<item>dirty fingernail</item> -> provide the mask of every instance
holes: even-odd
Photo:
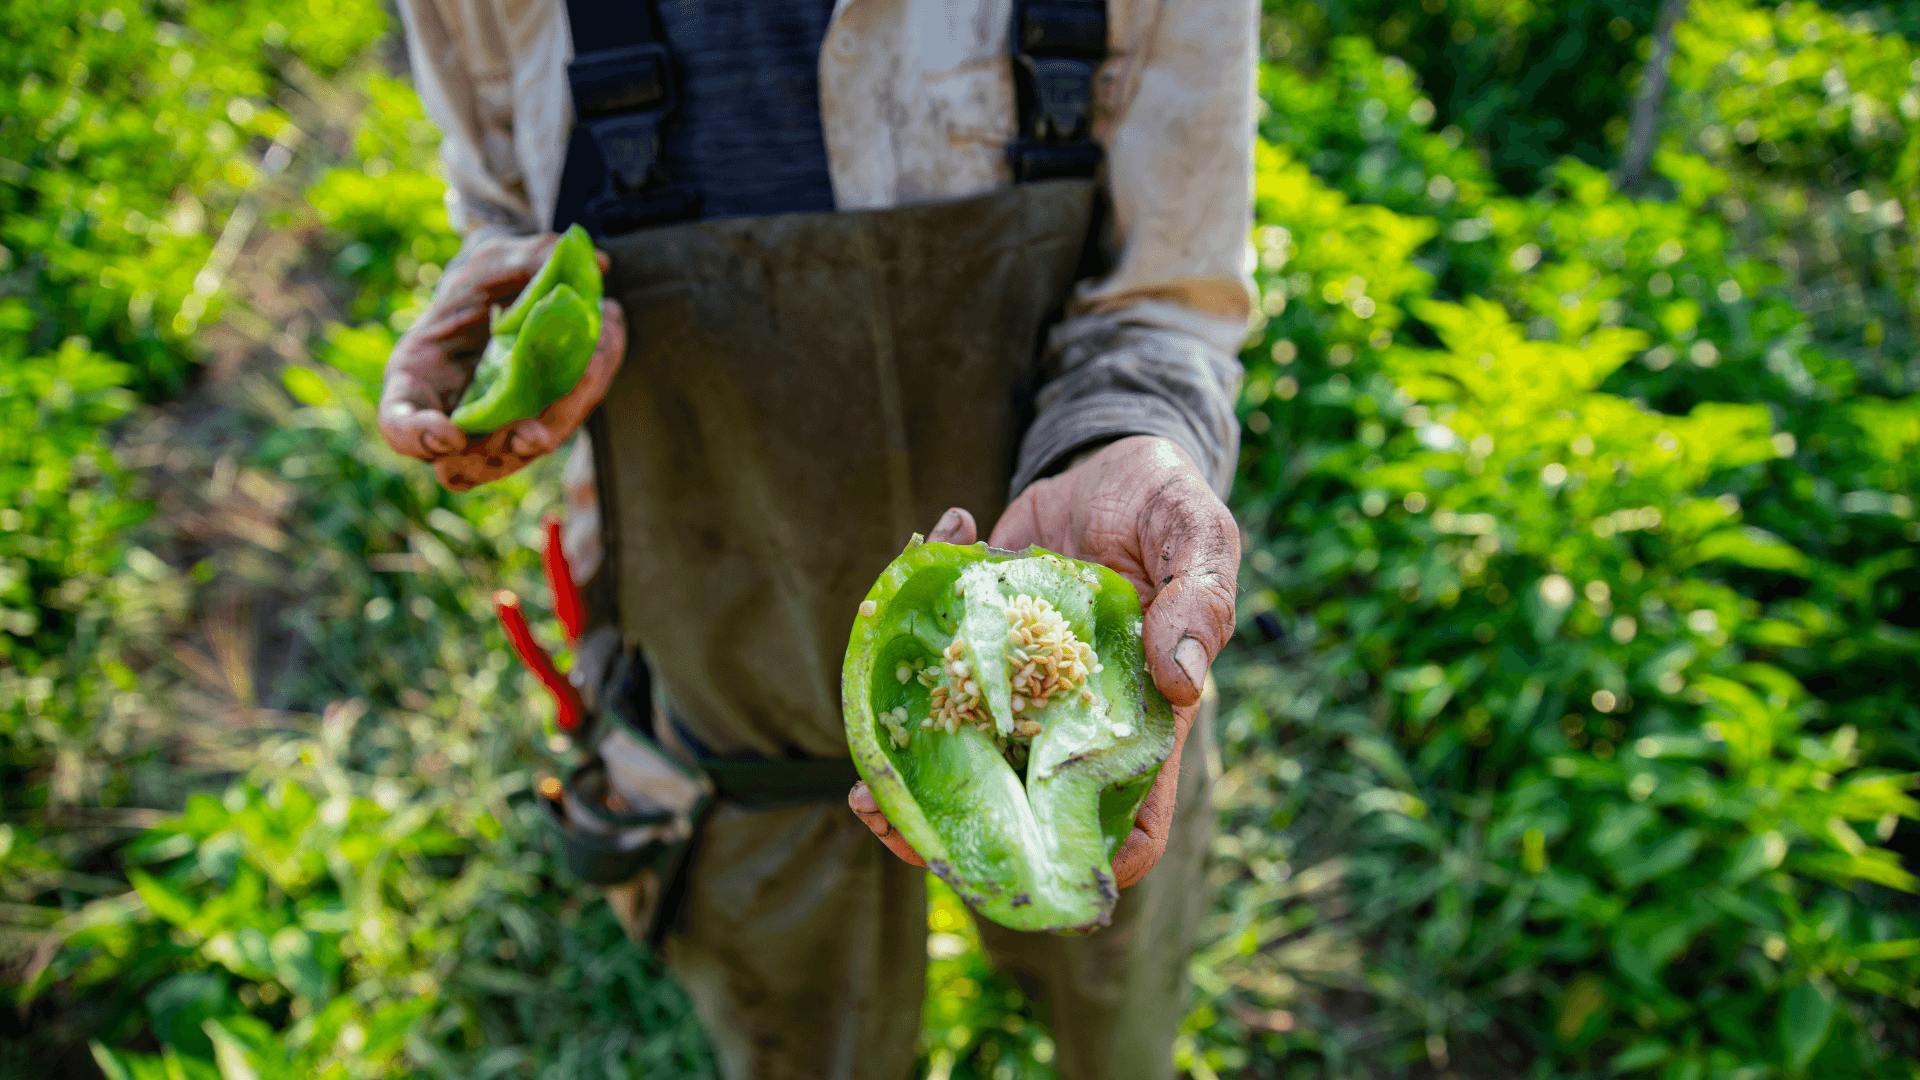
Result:
[[[1208,659],[1204,646],[1196,639],[1189,637],[1183,639],[1176,648],[1173,659],[1175,663],[1187,677],[1191,685],[1198,689],[1203,686],[1208,666]]]
[[[455,452],[456,448],[448,437],[439,432],[430,432],[423,436],[423,443],[430,452],[438,454],[449,454]]]

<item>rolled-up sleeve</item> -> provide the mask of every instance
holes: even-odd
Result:
[[[503,6],[492,0],[399,0],[414,85],[429,118],[442,130],[441,155],[451,225],[464,236],[463,252],[491,235],[525,235],[542,229],[550,216],[570,118],[564,72],[571,48],[562,5],[556,0],[536,0]]]
[[[1234,406],[1241,372],[1237,357],[1251,309],[1246,257],[1250,227],[1255,55],[1258,9],[1250,0],[1109,0],[1114,55],[1102,70],[1095,133],[1106,149],[1113,263],[1110,274],[1080,284],[1066,319],[1051,334],[1037,416],[1023,442],[1012,491],[1061,469],[1076,451],[1126,435],[1165,436],[1187,451],[1223,496],[1231,481],[1239,448]]]

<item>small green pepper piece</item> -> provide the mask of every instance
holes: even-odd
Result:
[[[603,290],[603,283],[591,238],[580,225],[575,224],[565,232],[548,257],[511,306],[497,314],[490,329],[493,334],[518,334],[533,306],[560,284],[570,285],[598,316]]]
[[[1018,553],[915,540],[872,587],[854,623],[843,669],[842,695],[848,740],[857,767],[887,817],[936,873],[983,916],[1016,930],[1079,932],[1107,925],[1118,894],[1110,866],[1174,741],[1173,713],[1146,671],[1138,594],[1130,583],[1106,567],[1065,558],[1034,547]]]
[[[599,338],[603,284],[591,239],[578,224],[567,231],[509,309],[494,311],[492,335],[462,399],[449,418],[458,428],[472,434],[489,433],[517,420],[535,416],[572,389],[586,369]]]
[[[515,421],[533,417],[571,390],[585,371],[598,340],[599,315],[569,284],[561,283],[533,305],[518,335],[494,334],[482,356],[462,401],[449,417],[456,426],[469,433],[490,433]]]

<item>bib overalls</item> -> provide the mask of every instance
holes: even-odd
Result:
[[[638,3],[634,24],[616,28],[575,0],[575,132],[555,229],[584,218],[612,259],[606,294],[623,304],[630,333],[626,361],[591,428],[606,555],[598,581],[626,642],[646,656],[661,739],[718,760],[847,759],[838,688],[842,658],[859,598],[915,531],[926,531],[950,505],[971,509],[985,534],[1006,504],[1017,451],[1041,380],[1039,345],[1083,264],[1096,196],[1091,178],[1038,180],[961,201],[835,213],[819,124],[815,62],[831,3],[659,0],[655,24]],[[721,799],[706,819],[662,935],[664,959],[691,995],[726,1075],[737,1080],[903,1079],[913,1065],[927,955],[924,872],[891,856],[845,805],[845,786],[806,800]],[[1185,755],[1174,835],[1158,868],[1123,894],[1110,927],[1085,937],[1021,934],[978,920],[993,959],[1041,1001],[1057,1043],[1059,1073],[1084,1080],[1171,1076],[1170,1044],[1184,1013],[1185,967],[1192,930],[1209,905],[1201,868],[1213,824],[1206,767],[1210,725],[1203,715]],[[666,109],[607,109],[646,98],[616,77],[646,83],[653,55],[666,55]]]

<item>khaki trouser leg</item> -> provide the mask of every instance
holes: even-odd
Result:
[[[762,811],[722,808],[709,824],[692,880],[684,928],[667,939],[665,959],[692,999],[726,1078],[740,1080],[900,1080],[911,1073],[926,971],[925,872],[895,859],[841,803],[825,803]],[[1209,771],[1214,706],[1204,702],[1183,755],[1174,831],[1163,859],[1145,879],[1123,893],[1111,926],[1083,937],[1019,933],[976,919],[983,940],[995,962],[1041,1003],[1057,1043],[1056,1068],[1066,1080],[1165,1080],[1173,1075],[1171,1046],[1186,1008],[1186,966],[1194,932],[1209,907],[1204,868],[1214,825]]]
[[[687,901],[685,926],[666,940],[665,959],[691,998],[728,1080],[903,1080],[912,1070],[926,972],[926,873],[897,859],[837,800],[763,811],[724,808],[715,814],[704,834]]]
[[[1209,766],[1216,698],[1204,699],[1184,749],[1173,831],[1164,857],[1144,879],[1122,893],[1110,926],[1084,937],[1015,932],[982,919],[975,921],[994,962],[1041,1003],[1057,1046],[1056,1068],[1065,1080],[1165,1080],[1173,1075],[1171,1047],[1186,1009],[1186,967],[1195,930],[1210,906],[1204,867],[1214,829]]]

